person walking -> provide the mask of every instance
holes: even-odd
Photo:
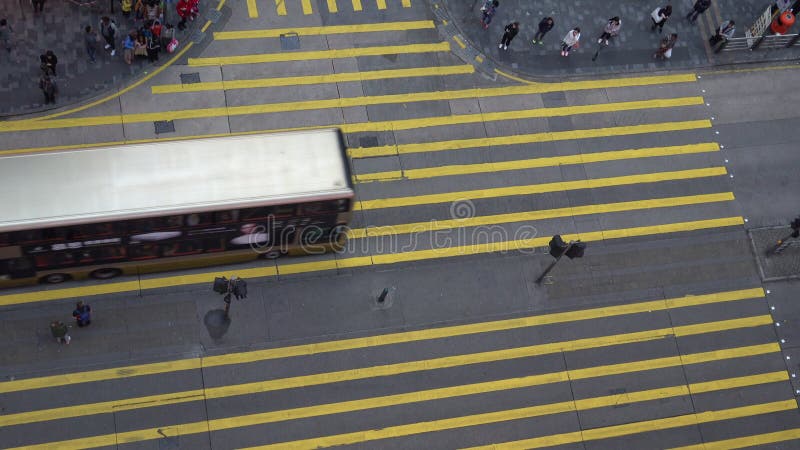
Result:
[[[85,28],[85,33],[84,38],[86,51],[89,57],[90,62],[95,63],[96,61],[96,45],[98,38],[97,34],[89,24]]]
[[[160,45],[160,37],[151,31],[146,42],[146,49],[149,62],[153,62],[158,61],[159,57]]]
[[[76,321],[77,326],[82,327],[87,326],[91,324],[91,308],[88,304],[84,304],[83,300],[76,303],[76,307],[72,314]]]
[[[543,39],[546,34],[553,28],[554,24],[554,19],[548,16],[544,18],[540,21],[538,25],[538,29],[533,39],[531,43],[543,45]]]
[[[47,50],[44,54],[40,55],[41,68],[43,72],[49,75],[56,76],[57,72],[56,68],[57,68],[58,59],[52,50]]]
[[[102,36],[106,42],[104,48],[107,50],[111,49],[111,56],[113,57],[116,53],[115,45],[115,41],[117,29],[115,22],[107,16],[103,16],[101,20],[100,25],[100,31]]]
[[[670,34],[672,35],[662,38],[658,50],[653,54],[653,58],[663,60],[671,58],[672,52],[679,36],[675,33]]]
[[[711,5],[711,0],[696,0],[691,11],[686,15],[686,19],[691,23],[695,23],[699,15],[703,14]]]
[[[46,0],[31,0],[33,6],[34,12],[35,13],[42,13],[45,1]]]
[[[672,14],[672,6],[669,4],[663,7],[656,7],[651,14],[651,19],[653,24],[650,31],[655,31],[658,27],[659,33],[663,32],[663,27],[667,20]]]
[[[492,0],[491,3],[487,2],[484,6],[485,9],[482,8],[482,16],[481,23],[484,29],[488,29],[489,25],[492,21],[493,17],[496,13],[496,9],[499,5],[499,0]]]
[[[721,42],[725,40],[731,39],[734,35],[735,31],[735,23],[733,20],[729,20],[722,23],[717,29],[714,35],[709,38],[709,43],[713,48]]]
[[[7,52],[10,53],[12,48],[12,40],[14,31],[5,17],[0,20],[0,43]]]
[[[563,40],[561,46],[561,55],[566,57],[573,48],[577,48],[579,46],[580,34],[580,27],[575,27],[567,33]]]
[[[134,54],[134,50],[137,42],[136,31],[132,29],[126,37],[123,43],[123,54],[124,60],[126,64],[131,65],[133,61]]]
[[[601,34],[598,39],[598,44],[603,44],[607,46],[609,43],[609,39],[613,37],[618,35],[621,27],[621,19],[617,16],[616,16],[608,20]]]
[[[71,338],[68,333],[68,327],[63,322],[59,321],[52,321],[50,324],[51,333],[58,343],[63,344],[70,344]]]
[[[503,35],[499,44],[499,48],[506,50],[511,43],[511,42],[518,33],[519,31],[519,22],[513,22],[505,26]]]

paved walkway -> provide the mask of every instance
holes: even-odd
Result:
[[[713,53],[706,40],[722,20],[733,19],[737,25],[735,36],[740,37],[764,11],[769,3],[762,0],[713,0],[711,8],[693,25],[684,18],[691,9],[694,0],[652,0],[646,3],[639,0],[536,0],[501,0],[495,16],[488,29],[482,29],[480,22],[482,0],[443,0],[443,8],[436,13],[442,18],[449,19],[446,33],[460,36],[467,48],[452,47],[470,61],[476,56],[484,56],[485,72],[493,72],[495,68],[529,78],[555,77],[681,69],[718,65],[791,60],[800,59],[800,46],[785,49]],[[673,5],[673,14],[664,27],[663,34],[678,33],[679,41],[670,61],[655,61],[652,57],[662,35],[651,30],[650,13],[656,6],[668,4]],[[598,48],[597,40],[607,20],[618,15],[622,20],[621,34],[603,49],[594,62],[592,58]],[[581,48],[566,58],[560,55],[560,42],[569,30],[576,26],[582,29]],[[507,51],[497,49],[504,26],[513,21],[521,22],[520,32]],[[545,39],[545,45],[534,45],[531,41],[541,18],[549,15],[554,18],[555,26]]]
[[[130,67],[124,62],[120,44],[129,30],[134,29],[133,15],[128,19],[122,16],[118,0],[114,2],[114,13],[111,12],[111,0],[46,0],[43,13],[34,13],[30,0],[2,0],[3,10],[0,15],[8,20],[14,31],[13,47],[10,53],[0,50],[0,116],[12,116],[44,111],[87,100],[129,83],[134,78],[151,68],[146,58],[137,58]],[[90,62],[84,46],[84,26],[91,25],[99,32],[100,18],[105,15],[114,18],[118,25],[117,53],[113,58],[99,43],[96,63]],[[52,50],[58,58],[58,80],[59,92],[56,105],[43,105],[43,96],[38,87],[40,73],[38,57],[47,50]],[[166,22],[176,24],[175,0],[168,0],[165,15]],[[178,32],[178,40],[193,31],[188,28],[183,32]],[[166,60],[164,51],[158,64]]]

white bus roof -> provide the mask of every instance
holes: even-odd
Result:
[[[184,213],[188,212],[348,197],[353,195],[345,151],[339,131],[334,129],[155,142],[13,156],[0,157],[0,232],[22,229]]]

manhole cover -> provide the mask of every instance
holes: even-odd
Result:
[[[298,33],[287,33],[285,34],[281,34],[280,38],[281,48],[283,50],[294,50],[300,48],[300,41]]]
[[[380,144],[379,143],[377,136],[367,136],[363,137],[359,137],[359,143],[361,147],[376,147]]]
[[[173,121],[155,121],[154,123],[155,129],[155,133],[158,134],[175,132],[174,123]]]
[[[190,84],[199,83],[201,82],[199,73],[190,73],[186,74],[180,74],[181,83],[184,84]]]

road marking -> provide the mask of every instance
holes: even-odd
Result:
[[[401,3],[403,8],[410,8],[411,6],[411,0],[402,0]]]
[[[479,244],[367,256],[301,263],[278,263],[277,267],[273,266],[238,270],[236,274],[246,278],[272,277],[281,274],[293,274],[390,264],[510,251],[536,248],[548,245],[550,238],[542,237]],[[152,289],[183,285],[211,283],[219,272],[206,272],[196,274],[143,279],[138,282],[131,281],[4,295],[0,296],[0,306],[6,306],[37,302],[114,293],[142,291]],[[743,216],[721,218],[647,226],[561,235],[566,241],[579,239],[585,242],[657,235],[729,227],[738,227],[744,224]]]
[[[380,10],[384,10],[387,9],[386,0],[376,0],[376,4],[378,9]]]
[[[69,411],[57,416],[61,418],[76,417],[157,406],[283,390],[410,373],[464,366],[472,364],[502,361],[557,353],[600,348],[635,342],[651,341],[671,337],[683,337],[723,331],[771,325],[771,316],[767,315],[614,335],[534,345],[529,346],[367,367],[216,387],[89,404],[70,405]],[[774,352],[777,344],[773,343],[687,355],[685,359],[675,356],[608,365],[492,382],[449,388],[442,391],[453,397],[453,391],[462,390],[463,395],[567,381],[679,366],[683,364],[696,364],[713,360],[736,358]],[[55,412],[64,408],[63,407],[0,416],[0,427],[52,420]],[[717,381],[702,383],[697,387],[698,392],[708,392],[721,389],[727,389],[726,384]],[[429,400],[417,393],[404,394],[420,401]],[[475,392],[477,386],[482,386],[483,391]],[[783,370],[784,380],[789,378]],[[232,418],[237,423],[241,418]],[[523,383],[515,386],[509,383]]]
[[[644,200],[571,207],[483,216],[468,217],[462,219],[436,220],[385,226],[351,229],[348,233],[348,239],[356,239],[438,231],[479,226],[487,226],[503,224],[594,214],[599,214],[703,204],[736,200],[732,192]]]
[[[711,167],[709,168],[693,169],[678,171],[650,173],[603,178],[577,180],[537,184],[440,193],[357,201],[353,209],[358,211],[453,202],[467,199],[471,200],[547,193],[573,190],[590,189],[646,183],[703,178],[727,175],[726,167]]]
[[[327,0],[327,4],[328,10],[331,13],[336,13],[338,12],[338,8],[336,0]],[[216,38],[216,33],[215,35],[215,40]]]
[[[670,450],[729,450],[771,444],[793,440],[800,440],[800,428],[796,428],[775,432],[748,436],[704,443],[674,448]]]
[[[566,131],[525,134],[463,139],[420,143],[403,144],[375,147],[348,148],[348,155],[353,158],[358,158],[428,152],[459,150],[471,148],[523,144],[561,140],[570,140],[652,133],[656,134],[671,131],[679,131],[711,128],[711,121],[706,119],[680,122],[671,122],[589,129],[578,129]]]
[[[276,6],[276,13],[280,16],[285,16],[287,15],[287,11],[286,7],[285,0],[275,0]]]
[[[582,164],[657,157],[686,155],[719,151],[719,144],[711,142],[685,145],[621,150],[539,158],[472,164],[439,166],[415,169],[405,169],[393,171],[358,174],[353,177],[355,182],[388,181],[403,179],[412,180],[433,178],[446,176],[465,175],[529,169],[567,165]]]
[[[534,94],[555,91],[617,87],[646,85],[652,83],[686,82],[680,77],[645,77],[615,80],[617,83],[599,82],[583,82],[559,83],[548,85],[532,85],[431,92],[422,92],[403,94],[392,94],[380,96],[354,97],[332,99],[277,103],[230,107],[208,108],[109,116],[102,116],[67,119],[57,119],[44,121],[24,120],[0,122],[0,132],[25,131],[71,127],[77,127],[158,121],[218,117],[331,108],[342,108],[356,106],[367,106],[385,104],[448,100]],[[321,128],[317,127],[294,128],[295,129]],[[707,123],[710,128],[710,121],[702,121]],[[421,124],[425,119],[418,119]],[[358,125],[363,128],[368,125]],[[653,132],[658,132],[657,126]]]
[[[523,377],[397,394],[393,395],[273,411],[177,425],[182,435],[224,430],[342,413],[471,395],[537,386],[569,381],[569,371],[557,372]],[[697,390],[700,385],[706,385],[704,392],[718,391],[785,381],[789,379],[786,370],[749,376],[709,381],[704,383],[677,386],[626,393],[625,396],[615,395],[582,399],[575,401],[576,410],[585,410],[595,408],[689,395]],[[162,427],[135,430],[119,434],[110,434],[102,436],[94,436],[95,446],[114,445],[113,439],[121,438],[122,442],[130,443],[162,438]],[[76,417],[89,414],[76,415],[73,409],[58,408],[44,411],[37,411],[36,415],[41,415],[41,421],[51,420],[54,414],[62,418]],[[79,440],[47,443],[61,449],[72,448]],[[604,366],[597,367],[591,377],[605,376]],[[98,409],[94,414],[114,412]]]
[[[705,423],[728,420],[797,409],[797,400],[787,400],[714,411],[708,411],[672,417],[644,421],[561,434],[516,441],[473,447],[464,450],[502,450],[543,448],[558,445],[603,439],[687,426],[694,426]],[[282,448],[278,447],[261,446],[252,448],[266,449],[271,448]],[[339,441],[327,441],[322,445],[327,446]]]
[[[246,4],[249,18],[258,18],[259,16],[256,0],[246,0]]]
[[[435,28],[435,23],[429,19],[420,21],[411,21],[376,23],[309,27],[264,29],[233,31],[222,31],[213,33],[214,40],[229,40],[271,38],[278,38],[288,33],[296,33],[301,36],[306,36],[361,33],[374,32],[404,31]],[[336,0],[328,0],[328,9],[336,8]]]
[[[313,13],[312,6],[310,0],[301,0],[302,10],[304,15],[309,15]]]
[[[329,341],[271,349],[173,361],[42,377],[0,382],[0,394],[5,393],[130,377],[237,364],[381,346],[402,343],[406,343],[515,329],[657,311],[761,298],[765,296],[764,289],[758,288],[729,291],[656,300],[624,305],[604,307],[478,323],[387,334],[357,338]]]
[[[456,65],[454,66],[426,67],[418,68],[382,70],[359,72],[350,72],[319,75],[239,80],[227,80],[216,82],[206,82],[187,84],[179,84],[157,85],[150,88],[153,94],[179,93],[205,91],[279,87],[301,85],[327,84],[334,83],[371,80],[417,77],[458,75],[474,73],[474,65]]]
[[[361,0],[352,0],[352,4],[354,12],[355,11],[362,11],[363,7],[362,6]]]
[[[446,52],[450,50],[449,41],[431,44],[415,44],[337,49],[258,54],[214,57],[188,58],[188,65],[194,67],[245,64],[251,64],[329,59],[338,59],[386,55]]]
[[[462,39],[458,35],[454,35],[452,38],[457,44],[460,48],[465,49],[466,47],[466,45]]]

